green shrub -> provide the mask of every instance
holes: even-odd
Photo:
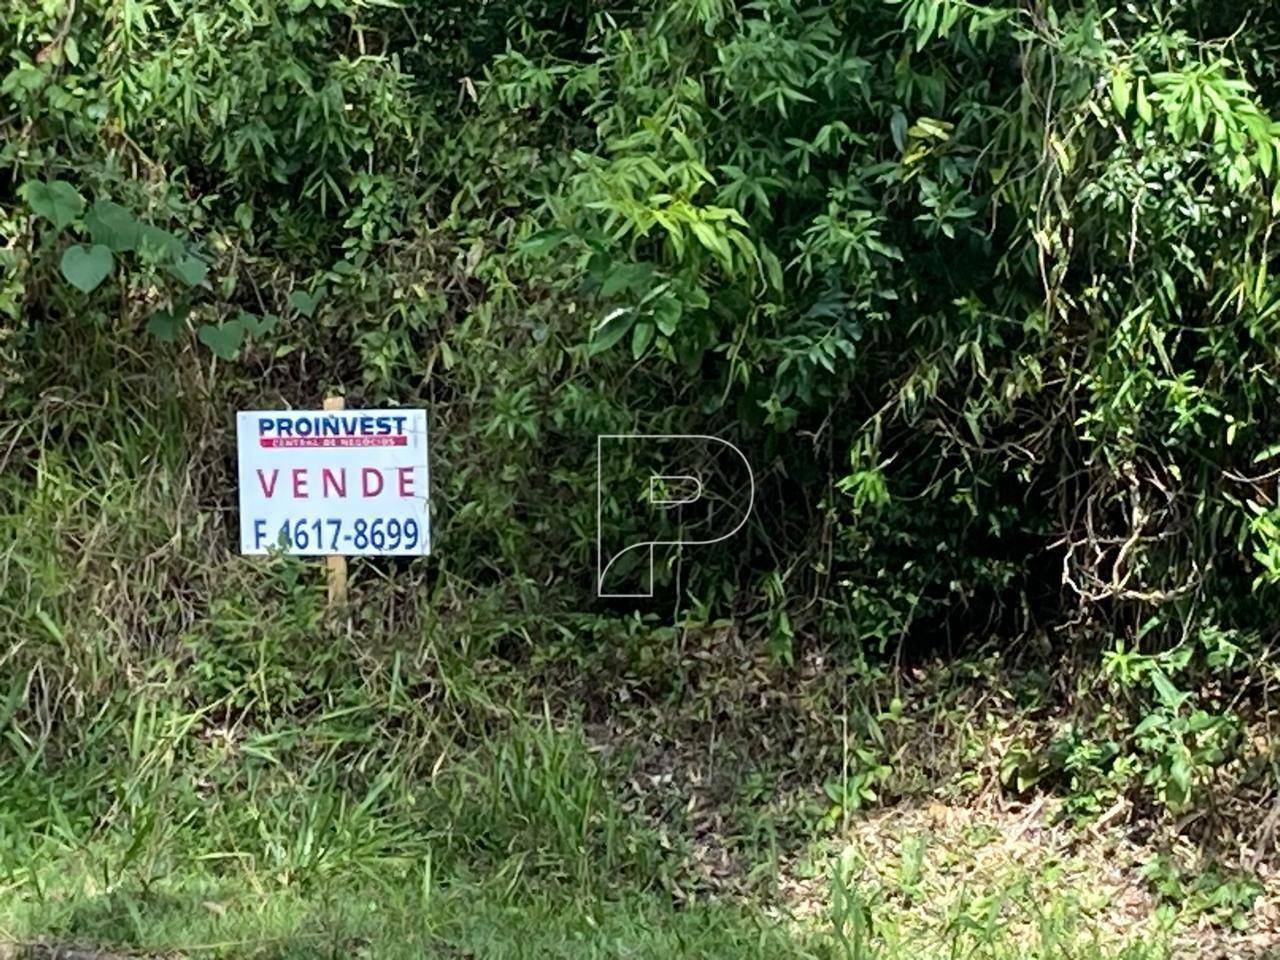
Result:
[[[443,598],[443,612],[413,614],[402,630],[474,656],[521,659],[598,605],[591,592],[595,435],[604,432],[709,433],[735,440],[758,468],[759,510],[740,539],[687,565],[664,556],[657,585],[708,618],[738,613],[783,662],[805,643],[845,642],[878,657],[1049,635],[1061,657],[1114,649],[1152,666],[1116,687],[1095,758],[1092,735],[1066,751],[1074,764],[1179,809],[1240,744],[1276,604],[1273,457],[1279,287],[1268,266],[1280,164],[1274,15],[1195,0],[1103,8],[1088,0],[1021,5],[932,0],[647,0],[623,12],[531,0],[458,5],[325,0],[252,3],[33,3],[0,14],[0,378],[3,394],[4,601],[13,672],[17,723],[48,722],[38,741],[73,749],[84,735],[53,721],[87,716],[86,694],[127,689],[158,662],[198,649],[195,701],[246,704],[265,644],[286,648],[315,623],[315,597],[281,577],[252,587],[232,554],[231,411],[308,404],[337,389],[358,403],[424,405],[432,411],[437,558],[395,586],[378,583],[379,563],[355,590],[364,624],[405,609],[404,592]],[[1223,675],[1210,646],[1186,640],[1213,631],[1232,639],[1237,706],[1213,692]],[[326,667],[297,665],[277,678],[297,703]],[[302,623],[276,634],[249,623],[262,604]]]

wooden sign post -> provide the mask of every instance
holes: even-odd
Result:
[[[345,605],[347,596],[348,570],[346,556],[339,554],[331,554],[326,556],[328,599],[328,605],[330,609]],[[341,396],[325,397],[322,408],[327,411],[340,411],[345,409],[345,398]]]

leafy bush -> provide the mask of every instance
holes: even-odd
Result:
[[[0,14],[0,233],[0,374],[7,418],[0,492],[14,578],[4,591],[19,677],[47,670],[48,703],[77,702],[103,639],[174,656],[194,623],[220,615],[207,594],[149,608],[109,571],[135,561],[158,591],[236,570],[229,510],[230,410],[314,403],[336,389],[363,403],[425,404],[433,414],[438,557],[409,586],[449,600],[447,614],[411,626],[452,637],[468,615],[485,623],[457,641],[473,656],[517,656],[601,609],[591,594],[595,434],[627,430],[720,434],[740,444],[758,468],[760,506],[744,539],[685,568],[666,556],[657,577],[685,606],[759,625],[778,659],[816,638],[906,655],[988,639],[1051,636],[1058,656],[1109,650],[1103,740],[1138,767],[1099,775],[1181,809],[1213,767],[1241,750],[1241,713],[1269,680],[1251,669],[1273,628],[1280,546],[1272,480],[1280,289],[1270,270],[1272,221],[1280,207],[1275,14],[1192,0],[1104,8],[1088,0],[1023,5],[942,0],[646,0],[623,13],[539,0],[420,5],[354,0],[45,4]],[[202,696],[228,697],[247,669],[233,645],[201,666]],[[129,530],[120,498],[138,512],[127,551],[87,511]],[[356,600],[397,610],[396,590],[369,583]],[[18,715],[34,717],[39,694],[24,686]],[[1235,704],[1218,694],[1227,680],[1245,691]],[[127,685],[128,654],[107,666]],[[1019,769],[1058,764],[1052,750]],[[146,478],[155,500],[127,493]]]

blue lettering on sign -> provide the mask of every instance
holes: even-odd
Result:
[[[373,516],[352,519],[326,517],[285,519],[271,543],[303,550],[341,552],[349,546],[361,551],[414,551],[426,542],[427,530],[414,518]],[[254,520],[256,548],[263,547],[265,538],[265,521]]]
[[[405,433],[408,417],[401,415],[361,416],[332,416],[262,417],[258,418],[258,430],[260,436],[273,434],[278,437],[300,437],[323,436],[327,437],[380,435],[382,436]]]

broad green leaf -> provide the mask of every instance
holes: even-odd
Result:
[[[784,279],[783,270],[780,262],[774,253],[766,247],[761,247],[760,258],[766,283],[775,290],[781,292],[784,287]]]
[[[53,181],[45,183],[37,182],[28,183],[25,188],[25,198],[28,204],[35,213],[49,221],[60,230],[79,217],[85,207],[85,200],[71,184],[63,181]]]
[[[537,256],[544,255],[558,246],[571,236],[569,231],[562,229],[551,229],[537,233],[518,244],[517,249],[521,252]]]
[[[88,293],[95,289],[110,274],[114,262],[111,250],[102,244],[86,245],[70,246],[61,257],[60,270],[65,279],[82,292]]]
[[[1171,763],[1169,772],[1170,780],[1166,792],[1169,800],[1175,807],[1185,803],[1190,794],[1192,777],[1187,757],[1180,752]]]
[[[630,309],[620,308],[610,313],[600,325],[594,330],[589,349],[589,355],[596,355],[612,347],[624,336],[634,323],[635,315]]]
[[[312,318],[320,299],[301,289],[295,289],[289,294],[288,303],[292,308],[304,317]]]
[[[666,336],[671,336],[677,329],[682,312],[682,305],[680,300],[672,296],[663,296],[655,305],[653,309],[653,317],[658,329]]]
[[[1280,443],[1274,443],[1264,449],[1253,457],[1252,463],[1257,464],[1280,453]]]
[[[909,123],[904,113],[899,109],[895,108],[890,121],[890,133],[896,148],[901,154],[906,148],[906,137]]]
[[[626,289],[635,290],[642,287],[652,279],[652,268],[646,264],[622,263],[614,266],[605,277],[600,288],[600,296],[609,298]]]
[[[229,320],[220,325],[205,324],[201,326],[198,332],[198,339],[221,359],[230,360],[235,358],[245,337],[245,327],[237,320]]]
[[[248,335],[255,338],[266,335],[273,331],[278,324],[280,318],[273,314],[265,314],[260,317],[241,310],[236,319]]]
[[[6,75],[0,83],[0,93],[25,92],[33,92],[42,88],[46,82],[44,72],[35,66],[23,65],[15,68]]]
[[[1270,177],[1273,169],[1273,162],[1275,154],[1271,143],[1264,143],[1256,149],[1255,160],[1263,177]]]
[[[146,328],[147,333],[164,342],[173,342],[187,314],[186,310],[175,311],[166,309],[156,311],[148,321]]]
[[[1188,694],[1177,690],[1169,679],[1165,676],[1163,672],[1157,669],[1152,672],[1151,679],[1160,700],[1166,707],[1176,710],[1186,698]]]
[[[1126,115],[1131,104],[1132,86],[1132,77],[1124,71],[1116,71],[1112,78],[1111,91],[1112,103],[1118,114],[1122,117]]]
[[[716,255],[728,269],[731,265],[731,250],[723,235],[708,224],[700,221],[692,221],[690,226],[695,236],[705,249]]]
[[[89,210],[85,217],[85,223],[93,242],[106,246],[116,253],[131,251],[136,249],[140,240],[142,226],[126,208],[109,200],[98,200]]]
[[[632,354],[635,359],[639,359],[644,353],[654,338],[655,329],[653,324],[646,321],[642,321],[636,324],[633,329],[632,342]]]
[[[177,259],[183,252],[183,245],[180,239],[168,231],[150,224],[141,224],[137,241],[137,250],[142,257],[152,263],[160,263]]]
[[[1136,95],[1136,104],[1137,112],[1142,121],[1147,124],[1151,124],[1154,116],[1153,109],[1146,93],[1146,84],[1145,77],[1140,77],[1138,81]]]
[[[189,286],[197,286],[204,280],[208,272],[208,265],[202,260],[192,255],[185,255],[168,266],[169,271],[182,282]]]
[[[1149,733],[1162,727],[1167,721],[1167,717],[1160,713],[1150,713],[1140,721],[1134,729],[1133,732],[1136,737],[1142,737]]]

